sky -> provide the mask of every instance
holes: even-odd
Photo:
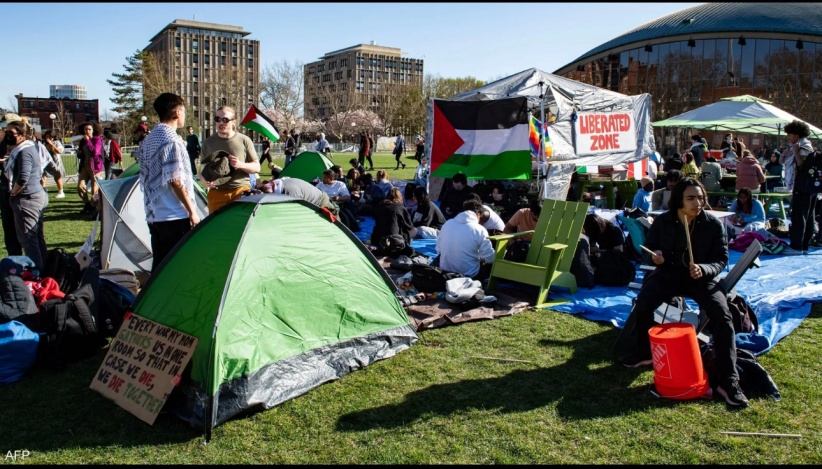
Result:
[[[410,58],[424,59],[424,74],[448,77],[471,77],[488,82],[534,67],[550,73],[603,43],[652,20],[699,4],[695,3],[390,3],[376,4],[354,3],[184,3],[66,3],[38,3],[36,9],[25,3],[3,3],[4,25],[4,38],[24,38],[21,49],[9,48],[0,85],[0,109],[16,108],[16,95],[22,93],[27,97],[48,97],[50,85],[85,85],[89,99],[100,99],[101,114],[113,108],[111,86],[105,81],[122,72],[127,58],[148,45],[151,38],[176,19],[192,20],[240,26],[251,34],[246,38],[260,40],[261,67],[284,60],[306,63],[315,61],[328,52],[374,41],[378,45],[400,48]]]

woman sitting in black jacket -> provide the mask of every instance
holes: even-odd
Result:
[[[413,218],[413,225],[418,228],[416,237],[422,239],[436,239],[440,230],[445,222],[445,219],[439,208],[431,201],[425,188],[426,187],[418,186],[414,189],[413,197],[417,204],[417,208]]]
[[[379,246],[381,238],[391,235],[401,235],[405,240],[407,245],[415,237],[417,230],[414,226],[410,215],[404,207],[401,191],[397,188],[393,186],[389,191],[385,199],[376,206],[374,210],[374,216],[375,224],[370,238],[372,245]]]

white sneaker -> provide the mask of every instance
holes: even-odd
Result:
[[[65,198],[65,195],[63,191],[59,191],[56,196],[57,199]]]
[[[780,253],[780,254],[785,255],[801,255],[804,253],[802,252],[803,251],[795,250],[789,247],[785,247]]]

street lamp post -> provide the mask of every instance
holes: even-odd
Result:
[[[356,122],[351,122],[352,130],[352,143],[356,143]]]
[[[59,137],[60,141],[62,141],[62,137],[60,136],[58,137],[55,127],[55,121],[57,117],[56,114],[53,113],[48,116],[51,120],[52,124],[51,128],[53,136],[53,138],[58,139]]]

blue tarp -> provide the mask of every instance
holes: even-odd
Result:
[[[797,327],[810,314],[811,304],[822,301],[822,258],[822,250],[813,250],[807,255],[784,256],[760,255],[761,267],[748,270],[736,285],[737,293],[743,297],[756,313],[759,324],[757,334],[738,334],[737,345],[752,350],[758,354],[765,353]],[[550,309],[578,315],[590,320],[608,322],[619,328],[623,327],[630,312],[632,300],[636,297],[638,290],[625,287],[607,287],[597,286],[592,289],[580,288],[574,296],[566,292],[552,292],[551,298],[564,297],[570,301]],[[728,271],[743,253],[731,250]],[[696,310],[696,304],[689,302],[690,306]],[[638,273],[637,283],[642,281]]]
[[[822,300],[822,249],[814,249],[808,255],[778,256],[764,254],[760,256],[761,267],[748,270],[737,283],[736,290],[755,311],[759,324],[757,334],[738,334],[737,345],[759,354],[767,352],[780,340],[792,332],[810,314],[811,304]],[[573,296],[565,290],[552,291],[550,295],[552,299],[565,298],[569,302],[550,308],[556,311],[579,315],[590,320],[610,323],[618,328],[623,328],[630,312],[632,300],[636,297],[638,290],[625,287],[609,287],[597,286],[592,289],[580,288]],[[411,244],[416,251],[432,258],[436,255],[436,240],[414,240]],[[373,217],[364,217],[364,221],[360,223],[361,229],[356,235],[361,241],[366,242],[374,226]],[[728,271],[741,256],[741,252],[731,250]],[[641,282],[642,271],[638,271],[637,282]],[[696,304],[688,300],[689,307],[696,309]]]

